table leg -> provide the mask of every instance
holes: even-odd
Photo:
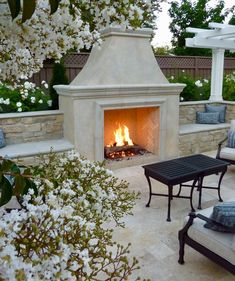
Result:
[[[218,193],[219,201],[222,202],[223,202],[223,199],[221,198],[220,189],[221,184],[223,177],[227,170],[227,166],[226,168],[221,174],[218,184]]]
[[[195,212],[195,210],[193,206],[192,200],[194,188],[198,180],[199,179],[195,179],[193,182],[192,187],[191,185],[190,197],[190,201],[191,211],[194,212]]]
[[[198,181],[198,185],[199,197],[198,205],[198,209],[201,209],[201,200],[202,192],[203,178],[205,177],[199,177]]]
[[[152,190],[150,178],[147,176],[146,175],[147,182],[148,180],[149,190],[149,199],[147,205],[146,203],[146,207],[150,207],[151,198],[152,194]]]
[[[181,185],[180,183],[178,192],[175,196],[175,197],[179,197],[182,189],[182,183]]]
[[[169,184],[168,189],[168,206],[167,221],[169,221],[170,223],[171,219],[170,214],[171,204],[172,196],[173,186],[170,186]]]

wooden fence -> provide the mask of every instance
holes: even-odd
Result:
[[[191,76],[195,78],[210,78],[211,72],[211,67],[212,59],[209,57],[180,56],[179,56],[156,56],[156,59],[161,69],[167,78],[173,76],[178,77],[183,71]],[[70,82],[72,81],[81,70],[85,64],[89,56],[89,53],[71,53],[65,57],[65,65],[67,74]],[[33,76],[31,80],[39,86],[43,79],[49,83],[52,77],[53,63],[49,62],[45,62],[44,67],[41,71]],[[235,71],[235,58],[225,58],[224,63],[224,73],[230,73]]]

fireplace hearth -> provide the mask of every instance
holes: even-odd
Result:
[[[159,67],[152,51],[149,41],[152,33],[151,29],[129,30],[124,31],[120,28],[108,28],[102,32],[103,44],[99,47],[94,47],[84,68],[73,81],[70,85],[60,85],[54,86],[59,96],[59,107],[64,113],[64,135],[75,147],[81,154],[90,160],[101,161],[108,159],[108,163],[117,162],[121,163],[120,167],[141,164],[178,157],[179,95],[185,85],[169,83]],[[128,129],[132,143],[128,143],[127,139],[123,139],[122,146],[114,137],[114,133],[120,126],[124,132],[124,124]]]

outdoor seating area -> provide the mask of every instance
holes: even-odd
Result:
[[[181,230],[188,219],[185,219],[191,211],[190,205],[183,199],[173,199],[171,203],[172,207],[171,222],[166,222],[166,215],[167,197],[156,197],[151,202],[151,207],[146,209],[146,203],[149,197],[148,184],[143,174],[143,168],[139,166],[115,170],[115,175],[130,182],[130,189],[141,192],[140,198],[135,207],[133,216],[129,216],[125,219],[126,227],[127,228],[115,231],[115,239],[119,242],[131,241],[132,245],[131,248],[133,255],[140,257],[141,272],[136,272],[136,275],[153,280],[168,281],[168,280],[175,281],[190,280],[199,281],[203,280],[212,281],[229,281],[234,280],[233,274],[229,272],[197,251],[187,245],[185,247],[185,262],[182,266],[178,263],[179,255],[179,250],[178,231]],[[230,165],[222,181],[221,190],[221,195],[224,201],[231,200],[235,195],[234,189],[235,173],[235,166]],[[202,198],[203,214],[210,215],[213,206],[219,203],[217,191],[204,188]],[[206,185],[216,185],[219,179],[219,175],[210,175],[203,180]],[[154,180],[152,187],[152,192],[165,192],[166,186],[161,183]],[[195,188],[193,198],[193,203],[196,207],[199,199],[199,193]],[[228,257],[234,258],[234,252],[229,248]],[[182,189],[182,195],[187,195],[189,190]],[[215,157],[216,150],[206,155]],[[207,235],[204,245],[211,239]],[[212,230],[205,229],[206,234]],[[176,185],[175,194],[179,190]],[[215,237],[222,234],[214,233]],[[235,234],[229,234],[230,238]],[[222,256],[226,259],[226,253]],[[202,225],[206,222],[199,222]],[[202,227],[203,232],[205,227]]]

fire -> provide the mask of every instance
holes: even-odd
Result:
[[[123,125],[122,128],[120,124],[119,127],[119,128],[114,131],[115,140],[116,146],[120,146],[129,145],[131,146],[134,145],[132,140],[131,139],[129,134],[129,130],[127,126]]]

